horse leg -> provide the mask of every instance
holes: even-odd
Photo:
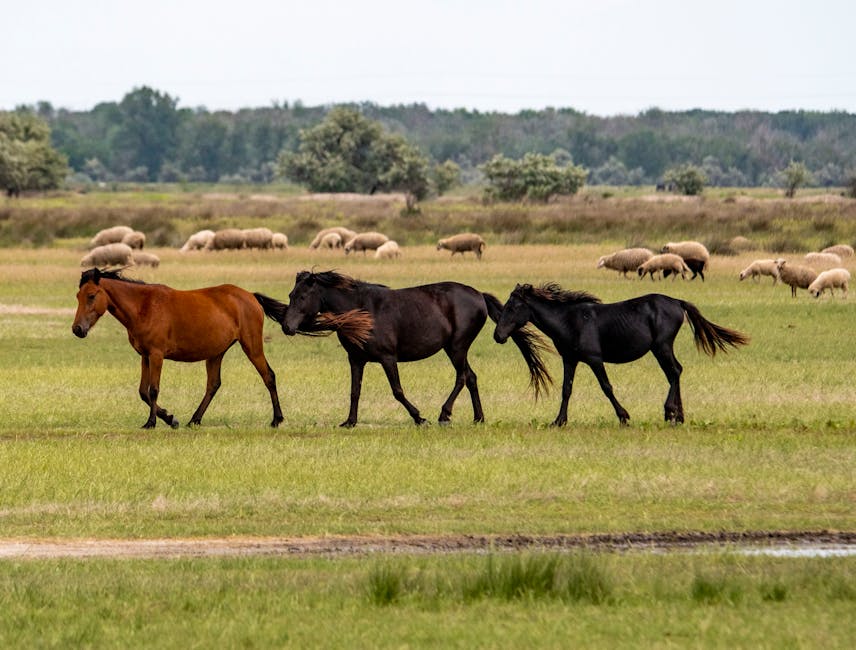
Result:
[[[201,424],[201,420],[211,401],[221,385],[221,378],[220,373],[222,360],[225,352],[206,361],[207,380],[206,391],[201,402],[191,418],[189,425],[197,425]]]
[[[567,422],[569,400],[572,393],[572,388],[576,369],[578,362],[576,359],[569,360],[563,358],[563,364],[564,372],[562,390],[562,394],[559,412],[555,420],[553,421],[552,426],[564,426]]]
[[[477,386],[477,376],[469,365],[465,355],[455,354],[451,350],[446,351],[456,370],[456,381],[451,393],[442,407],[439,419],[439,423],[447,423],[450,419],[454,403],[463,387],[466,384],[471,397],[474,415],[474,422],[484,422],[484,417]]]
[[[365,361],[355,359],[349,356],[351,375],[350,408],[348,418],[340,424],[340,427],[345,427],[350,428],[355,426],[357,422],[358,408],[361,391],[361,386],[365,364]]]
[[[664,420],[673,424],[684,422],[684,417],[680,389],[680,376],[682,372],[682,366],[675,357],[671,342],[658,349],[652,349],[653,353],[671,386],[664,405]]]
[[[258,372],[269,392],[272,404],[273,416],[270,426],[277,427],[284,419],[281,409],[276,386],[276,377],[273,370],[267,362],[263,352],[261,338],[261,333],[259,333],[258,344],[252,346],[242,339],[240,342],[244,352]]]
[[[155,427],[157,417],[161,418],[164,422],[173,428],[177,428],[179,424],[176,418],[164,409],[157,406],[157,399],[159,391],[159,382],[164,357],[157,355],[142,355],[141,370],[141,378],[139,392],[141,398],[150,408],[149,417],[142,428],[149,429]]]
[[[620,404],[615,397],[610,383],[604,367],[602,361],[593,361],[588,363],[594,373],[599,383],[602,390],[611,403],[619,420],[621,425],[626,425],[630,417],[628,413]]]
[[[384,357],[380,361],[386,375],[394,396],[396,400],[402,404],[417,425],[423,424],[426,420],[422,418],[418,410],[405,396],[401,385],[396,361],[392,358],[388,357]]]

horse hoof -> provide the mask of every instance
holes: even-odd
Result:
[[[449,426],[452,422],[448,419],[438,419],[438,424],[442,426]]]
[[[414,421],[417,426],[420,426],[426,423],[427,421],[426,419],[421,417],[416,417],[418,418],[414,418]]]
[[[155,423],[153,422],[148,422],[148,421],[140,428],[145,429],[151,429],[155,428]]]
[[[270,426],[274,428],[279,427],[279,425],[283,422],[284,418],[280,418],[272,420]]]
[[[339,426],[339,427],[344,428],[354,428],[357,422],[353,422],[348,420],[349,421],[342,422]]]

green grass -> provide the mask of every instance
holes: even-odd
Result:
[[[408,246],[398,264],[292,248],[284,254],[250,252],[186,255],[161,247],[162,268],[134,275],[183,289],[229,282],[285,300],[299,269],[329,268],[398,287],[452,278],[505,298],[516,283],[552,280],[615,301],[655,290],[691,300],[710,320],[751,334],[749,347],[711,359],[696,353],[687,327],[677,339],[687,424],[674,428],[661,421],[667,384],[653,359],[607,368],[617,396],[631,414],[630,426],[622,429],[588,368],[579,368],[566,429],[548,428],[558,408],[557,390],[538,403],[526,391],[526,370],[515,347],[495,345],[489,324],[473,346],[470,362],[478,374],[487,423],[475,426],[466,390],[459,397],[450,427],[415,427],[392,395],[379,367],[366,372],[358,427],[338,429],[347,412],[348,365],[336,339],[285,338],[273,323],[266,323],[266,353],[277,374],[286,422],[271,431],[268,393],[239,349],[226,354],[222,387],[199,428],[139,430],[147,412],[137,395],[139,359],[118,322],[106,315],[83,341],[70,332],[79,272],[80,242],[63,241],[48,249],[2,249],[0,268],[0,537],[17,539],[432,534],[541,534],[689,530],[856,530],[854,483],[856,417],[854,300],[791,298],[787,288],[736,281],[739,270],[764,252],[714,258],[707,282],[639,282],[594,269],[595,260],[617,243],[525,246],[490,245],[483,261],[454,259],[427,246]],[[474,647],[567,646],[846,647],[853,636],[854,560],[657,556],[462,556],[426,558],[0,561],[0,644],[10,647],[57,646],[431,646]],[[400,366],[404,390],[433,422],[454,380],[448,361],[442,357]],[[160,400],[185,423],[203,394],[204,367],[167,362]],[[561,361],[554,354],[547,363],[559,382]],[[43,310],[33,315],[9,304]]]
[[[843,559],[783,559],[714,555],[639,556],[565,555],[397,557],[328,560],[262,559],[39,561],[0,563],[0,643],[5,647],[332,647],[635,647],[667,646],[720,647],[850,647],[854,633],[854,562]],[[768,598],[771,582],[784,597]],[[481,582],[490,586],[473,593],[472,585]]]

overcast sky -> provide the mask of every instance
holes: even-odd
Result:
[[[423,103],[432,108],[459,108],[507,112],[548,107],[571,108],[598,115],[634,114],[649,108],[777,111],[791,109],[856,111],[856,0],[723,0],[703,2],[688,0],[524,0],[517,2],[501,0],[339,0],[77,0],[32,0],[4,5],[0,35],[0,110],[44,100],[60,107],[87,111],[102,101],[117,101],[134,88],[146,85],[178,98],[180,106],[232,110],[300,100],[306,105],[370,101],[381,105]]]

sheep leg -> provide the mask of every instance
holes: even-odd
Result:
[[[595,375],[599,383],[602,390],[611,403],[622,426],[627,425],[630,416],[617,400],[614,393],[603,364],[599,359],[595,360],[589,360],[588,363]]]
[[[405,408],[416,424],[421,425],[427,421],[421,416],[418,410],[412,403],[408,401],[404,393],[401,385],[396,360],[388,356],[381,358],[380,362],[386,375],[394,396]]]
[[[684,422],[684,417],[680,389],[680,378],[682,371],[682,366],[675,357],[671,342],[652,349],[652,352],[657,360],[669,383],[670,387],[664,406],[664,420],[675,424]]]
[[[176,418],[164,409],[157,406],[157,399],[159,391],[159,383],[163,360],[162,354],[147,355],[143,354],[141,364],[141,377],[139,389],[140,398],[150,407],[149,417],[142,428],[149,429],[155,427],[157,417],[161,418],[164,422],[173,428],[177,428],[179,424]]]
[[[349,356],[351,375],[350,408],[348,418],[340,424],[340,427],[350,428],[355,426],[357,422],[358,408],[361,391],[361,386],[365,364],[365,361],[356,359]]]
[[[578,362],[576,359],[567,359],[563,357],[563,366],[564,372],[562,388],[562,394],[559,411],[555,420],[553,421],[552,426],[564,426],[567,422],[569,400],[571,396],[575,372]]]
[[[207,383],[205,393],[202,400],[189,421],[189,425],[197,425],[201,424],[201,420],[211,401],[221,385],[221,375],[220,373],[222,360],[225,352],[215,357],[206,360]]]

